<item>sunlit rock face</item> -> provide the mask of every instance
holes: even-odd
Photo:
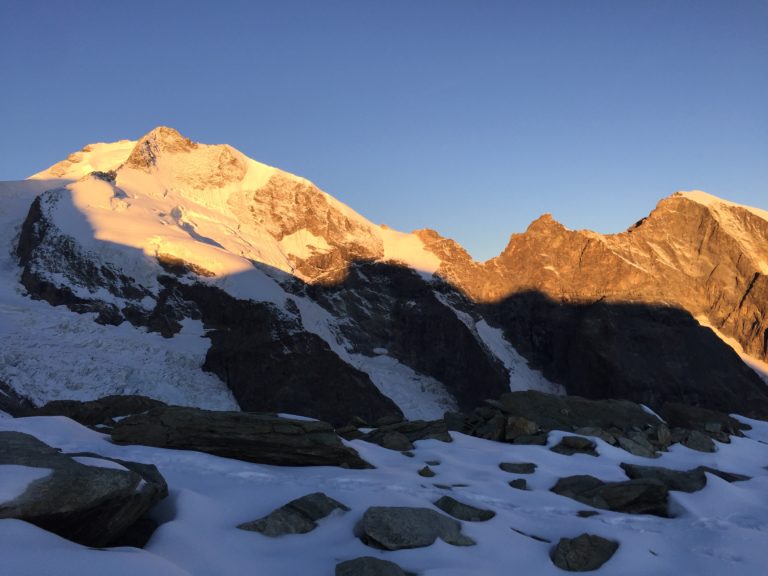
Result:
[[[17,218],[21,232],[15,246],[23,284],[29,295],[80,312],[95,312],[95,321],[116,326],[126,322],[174,339],[188,319],[201,322],[211,343],[204,366],[227,384],[244,410],[298,411],[339,423],[351,418],[437,418],[446,410],[468,409],[511,388],[565,391],[595,398],[629,398],[654,407],[671,399],[758,416],[768,416],[767,387],[722,337],[754,359],[768,360],[768,213],[735,205],[699,192],[679,193],[661,201],[651,214],[623,233],[611,235],[569,230],[546,214],[513,236],[499,257],[478,263],[457,243],[428,228],[407,234],[370,222],[305,179],[254,161],[229,146],[194,143],[171,128],[158,127],[137,141],[90,145],[32,178],[52,181],[51,188]]]

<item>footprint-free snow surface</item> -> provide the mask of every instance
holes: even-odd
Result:
[[[103,435],[62,417],[0,418],[0,429],[27,432],[67,452],[89,451],[122,459],[156,464],[169,483],[170,496],[153,510],[154,519],[162,523],[144,549],[122,548],[99,550],[82,547],[18,520],[0,520],[0,573],[15,576],[81,576],[270,575],[333,575],[336,563],[361,556],[373,556],[395,562],[406,571],[426,576],[534,574],[538,576],[564,574],[550,561],[550,551],[560,538],[589,533],[620,542],[617,553],[594,574],[630,576],[699,574],[714,575],[765,576],[768,557],[768,423],[752,421],[746,438],[732,437],[732,444],[719,444],[717,453],[700,453],[676,444],[658,459],[639,458],[596,439],[599,456],[557,454],[542,446],[514,446],[452,433],[452,444],[434,440],[418,441],[412,457],[361,441],[348,442],[377,469],[349,470],[328,467],[292,468],[251,464],[198,453],[136,446],[115,446]],[[584,519],[576,514],[587,506],[548,491],[560,477],[584,473],[609,481],[627,480],[619,466],[622,462],[682,469],[703,465],[752,476],[752,480],[730,483],[708,474],[706,488],[694,493],[670,492],[671,518],[603,511]],[[474,546],[452,546],[439,540],[429,547],[389,552],[368,547],[355,536],[355,526],[370,506],[402,506],[435,508],[432,503],[447,494],[464,503],[497,512],[487,522],[462,522],[462,533],[478,543]],[[235,528],[240,524],[260,518],[291,500],[319,490],[352,509],[323,519],[313,532],[273,538]],[[501,462],[536,462],[535,473],[517,477],[498,468]],[[0,467],[0,483],[14,485],[30,480],[16,467]],[[526,477],[528,490],[510,488],[509,480]],[[427,479],[416,473],[429,461],[436,476]],[[557,443],[564,433],[552,432],[548,447]]]

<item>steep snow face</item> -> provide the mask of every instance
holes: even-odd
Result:
[[[111,394],[141,393],[172,403],[218,409],[238,409],[229,389],[217,378],[201,369],[209,345],[199,321],[186,320],[181,333],[170,340],[124,323],[120,326],[104,326],[94,322],[94,314],[78,314],[62,306],[52,307],[46,302],[33,300],[23,294],[16,257],[12,252],[12,244],[35,196],[50,186],[61,184],[60,180],[34,179],[21,182],[0,182],[0,324],[0,378],[38,404],[57,399],[92,399]],[[65,226],[66,218],[59,218]]]
[[[304,179],[253,160],[228,145],[206,145],[192,142],[171,128],[158,127],[139,140],[90,145],[50,168],[31,177],[37,180],[50,179],[81,180],[94,171],[115,173],[113,183],[91,178],[87,183],[79,182],[68,187],[73,193],[75,207],[89,219],[95,238],[138,248],[149,256],[167,255],[192,263],[219,277],[248,273],[254,260],[310,282],[327,274],[328,269],[318,265],[318,258],[336,252],[340,256],[331,268],[343,266],[355,259],[390,261],[413,268],[429,276],[437,270],[441,260],[425,249],[420,237],[377,226]]]

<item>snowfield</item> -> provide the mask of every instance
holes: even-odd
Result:
[[[199,453],[134,446],[116,446],[105,436],[60,416],[0,420],[0,429],[27,432],[66,452],[92,451],[105,456],[156,464],[169,483],[170,496],[151,513],[161,525],[145,548],[88,549],[18,520],[0,520],[0,553],[4,574],[16,576],[151,576],[192,575],[240,576],[245,573],[269,576],[332,575],[337,562],[366,555],[387,559],[422,576],[499,576],[512,574],[563,575],[549,560],[549,550],[561,537],[574,537],[586,531],[621,543],[615,555],[595,573],[604,576],[678,576],[683,574],[765,576],[768,559],[768,422],[752,421],[746,438],[732,438],[732,444],[719,444],[716,454],[696,452],[678,445],[654,460],[638,457],[596,439],[600,457],[559,455],[542,446],[514,446],[452,433],[452,444],[431,440],[417,442],[413,458],[361,441],[347,443],[378,468],[371,470],[346,470],[332,467],[290,468],[252,464]],[[686,469],[704,465],[752,476],[752,480],[730,484],[709,474],[706,488],[695,493],[670,492],[670,506],[677,517],[667,518],[600,511],[595,517],[579,518],[576,513],[589,507],[548,491],[558,478],[586,472],[605,480],[626,479],[618,464],[622,462]],[[368,547],[354,536],[355,525],[368,507],[377,505],[430,507],[443,494],[498,513],[488,522],[463,522],[463,533],[478,542],[476,546],[456,547],[439,541],[425,548],[385,552]],[[236,529],[237,525],[263,516],[290,500],[318,490],[352,508],[348,513],[334,513],[309,534],[272,537]],[[35,478],[27,471],[0,467],[1,485],[15,489]],[[539,465],[534,475],[521,476],[505,473],[497,465],[504,461],[530,461]],[[513,489],[506,483],[515,477],[526,477],[530,489],[525,491]],[[433,459],[436,477],[423,479],[416,471]],[[564,433],[552,432],[548,446],[556,444]]]

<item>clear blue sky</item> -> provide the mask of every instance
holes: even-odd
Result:
[[[624,229],[674,190],[698,188],[740,202],[768,209],[768,0],[529,0],[461,0],[151,1],[0,0],[0,180],[24,178],[91,142],[138,137],[156,125],[171,125],[198,142],[229,143],[253,158],[305,176],[374,221],[405,230],[429,226],[463,243],[478,260],[491,257],[503,249],[510,233],[521,231],[542,212],[550,212],[568,227],[613,232]]]

